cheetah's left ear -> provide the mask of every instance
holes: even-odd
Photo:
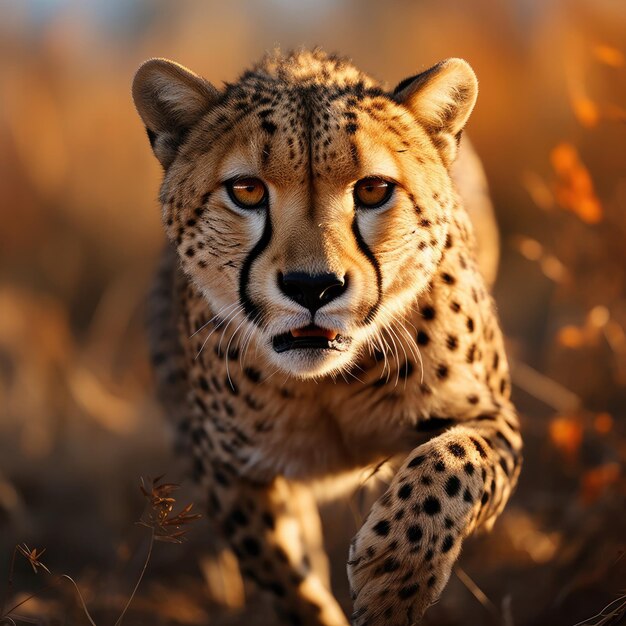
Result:
[[[181,65],[166,59],[155,58],[147,61],[139,68],[133,80],[132,93],[136,108],[146,127],[153,151],[165,169],[173,162],[189,130],[193,127],[218,99],[220,92],[207,81]]]
[[[466,61],[456,58],[451,58],[438,64],[416,76],[403,80],[393,92],[394,99],[408,108],[429,133],[440,153],[445,164],[449,167],[453,162],[456,156],[461,133],[474,107],[478,92],[478,83],[474,72]]]

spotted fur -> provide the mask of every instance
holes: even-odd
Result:
[[[463,128],[477,97],[476,78],[466,62],[453,58],[403,82],[391,92],[344,60],[317,51],[270,55],[221,91],[181,66],[158,58],[145,63],[136,74],[132,92],[155,153],[165,171],[160,195],[165,228],[170,242],[151,307],[152,354],[164,403],[178,421],[191,454],[198,479],[205,485],[211,518],[232,546],[246,575],[274,597],[282,623],[345,626],[347,620],[330,592],[317,511],[308,486],[396,458],[397,472],[351,544],[347,568],[354,600],[354,625],[407,625],[416,622],[443,589],[466,536],[479,526],[490,527],[508,499],[521,467],[521,442],[517,417],[509,399],[510,379],[495,309],[477,265],[472,225],[450,175]],[[342,294],[313,312],[286,296],[279,282],[287,272],[338,276],[345,284]],[[275,351],[274,337],[312,324],[341,333],[341,349]],[[251,175],[265,182],[269,196],[267,206],[251,210],[235,206],[224,181]],[[374,174],[397,184],[389,201],[377,210],[355,207],[354,183]]]

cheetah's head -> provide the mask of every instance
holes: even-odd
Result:
[[[286,372],[303,378],[335,373],[350,365],[362,351],[378,347],[391,324],[407,312],[433,276],[443,252],[454,194],[449,174],[461,133],[477,97],[477,80],[468,63],[452,58],[400,83],[391,93],[344,61],[317,51],[270,57],[221,91],[181,66],[162,59],[149,60],[137,72],[133,86],[134,101],[147,129],[152,148],[165,170],[161,198],[167,235],[176,244],[183,269],[205,296],[213,313],[238,336],[237,341],[257,344],[249,353],[259,355]]]

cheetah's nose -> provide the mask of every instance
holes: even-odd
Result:
[[[315,275],[299,272],[290,272],[284,275],[279,272],[278,277],[278,284],[282,292],[289,298],[309,310],[313,316],[317,310],[332,300],[340,296],[345,290],[347,286],[347,279],[333,274],[319,274]]]

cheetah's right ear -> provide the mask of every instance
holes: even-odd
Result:
[[[165,169],[172,163],[188,131],[217,100],[219,96],[219,91],[207,81],[177,63],[163,59],[156,58],[147,61],[139,68],[133,80],[132,93],[136,108],[146,127],[149,139],[154,153]]]
[[[393,92],[394,99],[408,108],[429,133],[446,166],[450,167],[456,157],[461,133],[474,107],[478,93],[478,83],[474,72],[469,64],[462,59],[450,58],[417,75],[402,81]]]

